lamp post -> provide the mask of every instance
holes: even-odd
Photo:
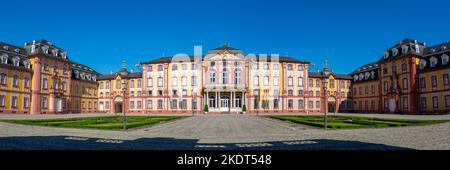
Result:
[[[328,99],[327,91],[328,83],[327,79],[324,79],[323,81],[324,91],[325,101],[324,99],[325,104],[324,102],[325,109],[324,112],[325,110],[324,115],[324,128],[327,129],[327,97]]]
[[[125,101],[126,95],[126,89],[127,83],[125,79],[122,83],[123,99],[123,105],[122,109],[123,117],[123,130],[126,130],[126,114],[125,110],[126,100]]]

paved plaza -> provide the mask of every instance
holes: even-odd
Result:
[[[269,118],[259,115],[232,115],[198,115],[161,124],[124,131],[117,131],[86,129],[63,128],[21,125],[0,122],[0,149],[90,149],[193,149],[233,149],[237,150],[244,149],[313,149],[388,149],[438,149],[446,150],[450,149],[450,123],[436,124],[435,125],[371,129],[352,129],[326,130]],[[57,115],[23,115],[1,114],[0,119],[37,119],[94,116],[108,116],[112,114],[79,114]],[[373,115],[351,114],[354,115],[363,116],[414,119],[450,119],[450,115],[423,116],[417,115]]]

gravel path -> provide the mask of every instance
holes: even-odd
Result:
[[[450,123],[446,123],[433,125],[392,128],[366,129],[325,130],[264,117],[251,115],[208,115],[206,116],[196,116],[177,120],[158,125],[126,131],[113,131],[46,127],[11,124],[0,122],[0,149],[290,149],[393,149],[429,149],[450,150]],[[0,119],[22,118],[27,116],[9,116],[0,115]],[[447,116],[431,116],[430,119],[447,119]],[[89,115],[92,116],[102,116],[107,114]],[[32,118],[42,118],[37,115]],[[45,118],[57,116],[53,115]]]

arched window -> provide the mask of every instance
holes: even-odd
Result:
[[[255,76],[254,79],[254,84],[255,86],[259,86],[259,76]]]
[[[223,69],[222,74],[222,83],[224,84],[228,84],[229,77],[229,73],[228,73],[227,69]]]
[[[215,82],[216,76],[214,69],[213,71],[212,69],[209,73],[210,84],[211,83],[215,83],[216,81]]]
[[[240,84],[241,80],[241,71],[242,70],[238,69],[235,71],[235,84]]]
[[[270,77],[266,76],[264,78],[264,86],[269,86],[269,78]]]

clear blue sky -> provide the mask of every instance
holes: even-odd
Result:
[[[334,1],[255,0],[186,0],[142,1],[132,0],[116,1],[74,0],[69,2],[41,0],[35,1],[26,0],[16,1],[9,0],[0,2],[0,41],[19,45],[37,39],[46,39],[68,51],[71,60],[86,64],[103,74],[120,68],[122,58],[126,59],[129,67],[141,61],[147,61],[162,55],[173,55],[179,53],[193,54],[193,45],[204,45],[204,51],[218,46],[227,41],[234,47],[243,49],[247,53],[272,53],[287,54],[301,60],[311,61],[321,67],[324,59],[328,57],[330,68],[339,73],[348,73],[363,64],[377,60],[387,48],[407,37],[417,39],[431,45],[450,41],[450,2],[433,0],[422,1],[402,0],[351,1],[347,0]]]

